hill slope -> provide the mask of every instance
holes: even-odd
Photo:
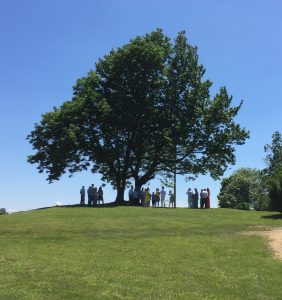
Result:
[[[273,257],[265,239],[259,235],[242,235],[241,231],[248,231],[260,227],[282,226],[282,219],[276,219],[273,213],[240,211],[223,209],[197,210],[179,209],[152,209],[125,207],[117,208],[54,208],[0,216],[0,299],[168,299],[282,299],[281,279],[282,275],[282,263]]]

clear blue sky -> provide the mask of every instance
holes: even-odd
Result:
[[[25,158],[32,153],[31,147],[25,139],[27,134],[32,130],[34,123],[40,121],[41,114],[50,110],[72,96],[72,87],[78,78],[85,75],[94,65],[98,58],[108,53],[111,49],[122,45],[137,35],[142,35],[159,27],[173,39],[178,31],[186,30],[190,44],[198,46],[200,61],[207,68],[206,76],[214,82],[212,91],[215,92],[221,85],[225,85],[237,105],[242,98],[244,105],[237,120],[251,132],[251,138],[245,145],[238,148],[236,165],[228,170],[225,175],[240,167],[263,167],[263,146],[271,141],[271,135],[276,130],[282,131],[281,117],[282,107],[281,71],[282,67],[282,2],[278,0],[228,0],[181,0],[167,1],[107,0],[75,1],[71,0],[49,1],[27,0],[23,1],[11,0],[0,0],[0,35],[1,39],[0,56],[0,135],[1,139],[0,156],[1,167],[0,180],[0,206],[8,209],[21,210],[53,205],[58,201],[64,204],[70,204],[78,202],[80,185],[99,184],[99,176],[85,172],[76,175],[70,179],[65,175],[59,182],[48,184],[43,175],[37,173],[35,166],[27,163]],[[178,203],[183,206],[187,203],[185,192],[189,186],[199,188],[209,186],[212,192],[212,206],[216,208],[220,184],[206,176],[186,184],[183,178],[178,178]],[[107,201],[114,200],[115,194],[108,185],[105,192]],[[151,187],[160,186],[159,181],[153,181]]]

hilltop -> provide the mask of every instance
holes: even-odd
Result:
[[[0,283],[1,299],[160,299],[282,299],[281,281],[282,273],[282,262],[275,257],[264,236],[257,234],[241,234],[245,232],[263,231],[282,226],[282,220],[279,214],[268,212],[242,211],[223,209],[198,210],[178,209],[147,209],[140,207],[117,207],[99,208],[77,207],[59,207],[0,216],[0,271]]]

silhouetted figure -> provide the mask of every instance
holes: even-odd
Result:
[[[94,204],[94,184],[93,184],[88,188],[87,192],[88,196],[88,206],[92,206],[90,205]]]
[[[145,192],[143,187],[140,192],[141,204],[143,207],[145,204]]]
[[[85,205],[85,188],[83,185],[82,188],[80,190],[80,194],[81,198],[80,203],[81,205]]]
[[[194,189],[193,198],[193,208],[198,208],[198,204],[199,196],[197,189],[197,188]]]
[[[193,199],[193,193],[191,189],[192,188],[189,188],[186,193],[188,196],[188,208],[193,208],[193,203],[192,205]]]
[[[140,192],[135,186],[135,190],[134,188],[132,199],[133,197],[132,203],[133,201],[133,205],[137,205],[135,206],[139,205],[140,193]]]
[[[132,204],[133,199],[133,195],[134,189],[133,191],[133,187],[132,185],[128,193],[129,199],[129,203]]]
[[[103,192],[102,187],[99,187],[98,192],[98,200],[97,204],[102,205],[100,204],[104,204]]]
[[[206,203],[208,195],[207,191],[205,190],[207,189],[203,189],[202,191],[201,189],[201,208],[206,208]]]
[[[93,192],[93,202],[94,206],[97,206],[98,200],[98,192],[97,187],[94,187]]]
[[[160,197],[160,193],[159,188],[156,189],[155,198],[155,207],[159,207]]]
[[[208,187],[207,190],[208,195],[206,201],[206,208],[210,208],[210,190]]]
[[[91,201],[92,188],[90,185],[87,190],[88,201],[88,205],[90,205]]]
[[[165,207],[165,203],[166,191],[165,192],[164,187],[162,187],[162,189],[160,193],[161,199],[161,207]]]
[[[174,204],[175,206],[174,195],[172,192],[172,191],[169,191],[169,207],[172,207],[170,206],[175,207]]]

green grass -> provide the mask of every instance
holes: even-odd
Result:
[[[221,209],[199,210],[177,209],[148,209],[135,207],[121,207],[117,208],[55,208],[0,216],[0,299],[55,299],[217,299],[282,299],[282,263],[273,257],[266,240],[260,236],[248,236],[240,234],[242,231],[253,230],[259,226],[282,226],[282,219],[272,219],[270,212],[251,212]]]

